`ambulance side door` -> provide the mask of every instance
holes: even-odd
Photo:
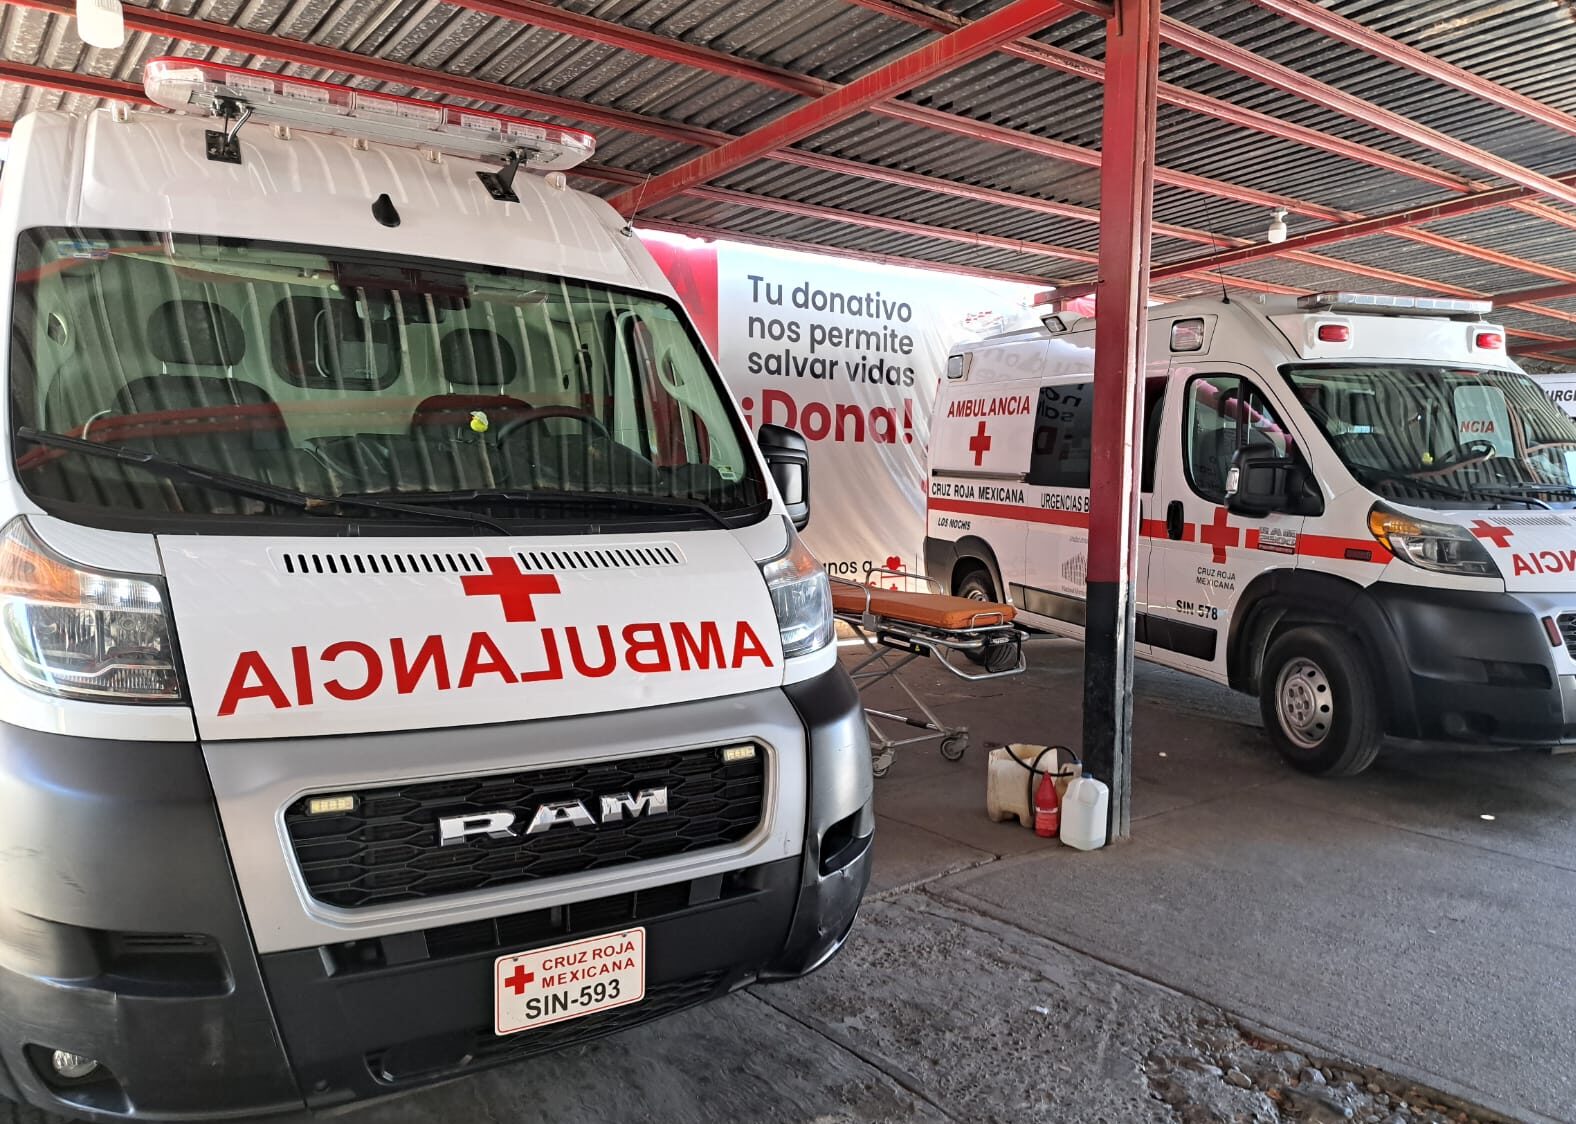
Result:
[[[1175,399],[1165,431],[1159,441],[1155,489],[1144,521],[1149,549],[1148,578],[1141,592],[1138,637],[1152,660],[1226,682],[1227,639],[1237,597],[1260,572],[1277,566],[1294,567],[1304,517],[1280,512],[1259,518],[1229,513],[1224,505],[1226,478],[1237,448],[1267,446],[1287,455],[1298,455],[1291,431],[1281,420],[1285,413],[1262,389],[1266,380],[1236,364],[1206,361],[1175,371],[1168,385]]]
[[[1037,388],[1032,443],[1026,458],[1027,542],[1021,583],[1013,591],[1015,604],[1045,620],[1038,623],[1064,635],[1082,636],[1085,614],[1090,469],[1092,449],[1093,382],[1085,379],[1077,381],[1058,381]]]

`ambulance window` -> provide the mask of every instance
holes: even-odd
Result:
[[[400,371],[398,324],[400,304],[388,294],[361,290],[354,300],[328,294],[287,296],[276,304],[270,316],[269,347],[274,371],[287,382],[302,388],[369,391],[385,389],[393,384]]]
[[[1145,493],[1153,492],[1154,486],[1155,464],[1163,412],[1165,389],[1168,379],[1161,377],[1147,380],[1145,384],[1143,405],[1144,421],[1141,468],[1141,490]]]
[[[1027,484],[1065,488],[1088,488],[1092,447],[1092,383],[1085,382],[1042,387],[1039,395]]]
[[[1279,422],[1266,398],[1252,383],[1231,375],[1207,375],[1194,378],[1187,386],[1184,460],[1189,482],[1196,493],[1216,504],[1224,501],[1226,477],[1237,449],[1250,446],[1272,447],[1284,455],[1294,447],[1290,434]]]

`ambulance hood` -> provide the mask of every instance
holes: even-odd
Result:
[[[634,709],[756,690],[781,684],[783,656],[773,605],[757,564],[731,533],[720,530],[666,536],[456,539],[339,540],[161,536],[159,540],[175,626],[200,734],[207,740],[350,734],[495,723]]]
[[[1463,511],[1419,513],[1422,517],[1456,523],[1475,536],[1495,561],[1509,591],[1576,592],[1576,511],[1554,510],[1471,510]]]

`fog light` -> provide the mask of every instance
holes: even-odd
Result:
[[[52,1053],[51,1064],[55,1072],[64,1078],[74,1080],[84,1078],[92,1074],[100,1066],[97,1060],[64,1050],[57,1049]]]
[[[756,755],[756,750],[754,746],[740,746],[736,747],[729,747],[722,750],[722,760],[726,765],[754,759]]]
[[[352,795],[336,795],[325,797],[316,797],[309,799],[307,810],[309,815],[320,815],[352,812],[356,806],[356,797]]]

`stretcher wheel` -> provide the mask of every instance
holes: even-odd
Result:
[[[956,761],[961,759],[967,751],[969,744],[969,736],[967,731],[959,731],[948,735],[942,739],[939,746],[942,756],[949,761]]]
[[[875,756],[872,760],[872,773],[874,777],[879,778],[884,777],[889,771],[895,759],[895,754],[890,748]]]

